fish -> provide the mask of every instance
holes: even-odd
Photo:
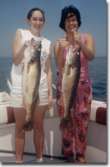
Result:
[[[36,47],[34,48],[33,49],[30,45],[28,48],[27,53],[28,53],[26,61],[24,61],[23,74],[23,101],[26,111],[26,113],[24,127],[25,130],[31,130],[32,128],[32,118],[34,106],[36,104],[39,102],[39,89],[41,74],[41,64],[40,60],[41,56],[41,41],[36,41],[32,38],[31,42],[36,42]]]
[[[80,73],[80,53],[79,51],[75,52],[74,53],[75,47],[74,49],[71,45],[68,49],[65,62],[62,78],[62,94],[64,106],[64,118],[67,118],[69,116],[70,112],[70,110],[71,106],[75,104],[76,91],[79,79]]]

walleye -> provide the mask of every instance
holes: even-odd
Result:
[[[35,103],[37,104],[39,100],[39,88],[41,72],[41,66],[40,62],[41,50],[41,43],[40,39],[39,41],[35,41],[34,40],[32,37],[31,43],[32,42],[34,41],[34,43],[36,42],[35,48],[31,47],[33,46],[28,46],[27,51],[27,58],[24,62],[23,75],[23,97],[24,103],[26,110],[26,114],[24,128],[26,130],[28,130],[32,128],[32,120],[33,106]]]
[[[73,49],[71,45],[68,49],[68,51],[66,56],[66,60],[63,73],[62,82],[62,93],[64,105],[64,117],[68,116],[70,111],[69,111],[72,103],[72,105],[73,105],[75,98],[76,90],[78,82],[80,71],[80,56],[78,50],[76,53],[75,48]]]

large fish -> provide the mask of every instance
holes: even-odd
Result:
[[[39,41],[35,41],[34,40],[33,38],[31,42],[33,42],[34,41],[34,43],[36,42],[36,46],[34,49],[32,46],[28,46],[27,51],[27,58],[25,62],[24,60],[23,77],[23,97],[24,103],[26,110],[26,114],[24,128],[26,130],[30,130],[32,127],[32,121],[33,107],[35,103],[36,105],[39,100],[39,88],[41,72],[41,65],[40,61],[41,51],[41,43],[40,39]]]
[[[62,93],[64,105],[64,118],[68,116],[69,115],[71,104],[72,106],[75,101],[76,91],[78,83],[80,72],[80,56],[79,51],[76,52],[74,47],[74,52],[72,47],[71,45],[68,49],[67,53],[66,58],[63,74],[62,79]]]

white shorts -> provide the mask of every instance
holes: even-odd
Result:
[[[18,66],[16,70],[16,66],[13,67],[15,68],[12,68],[11,74],[12,88],[10,95],[11,97],[11,106],[14,107],[23,107],[23,99],[22,84],[22,74],[20,70],[18,73]],[[48,105],[48,88],[47,77],[46,73],[42,72],[41,71],[41,76],[39,88],[39,105]]]

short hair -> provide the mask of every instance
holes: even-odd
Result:
[[[61,14],[61,21],[60,19],[59,27],[62,28],[65,32],[65,21],[69,13],[72,13],[76,16],[78,23],[79,28],[81,25],[81,18],[79,10],[74,6],[72,5],[69,6],[67,6],[62,9]],[[71,14],[70,18],[72,16]]]
[[[34,11],[40,11],[42,13],[44,21],[45,21],[45,13],[42,9],[35,7],[37,8],[33,8],[30,10],[29,11],[27,15],[27,19],[30,20],[30,18],[31,18]]]

